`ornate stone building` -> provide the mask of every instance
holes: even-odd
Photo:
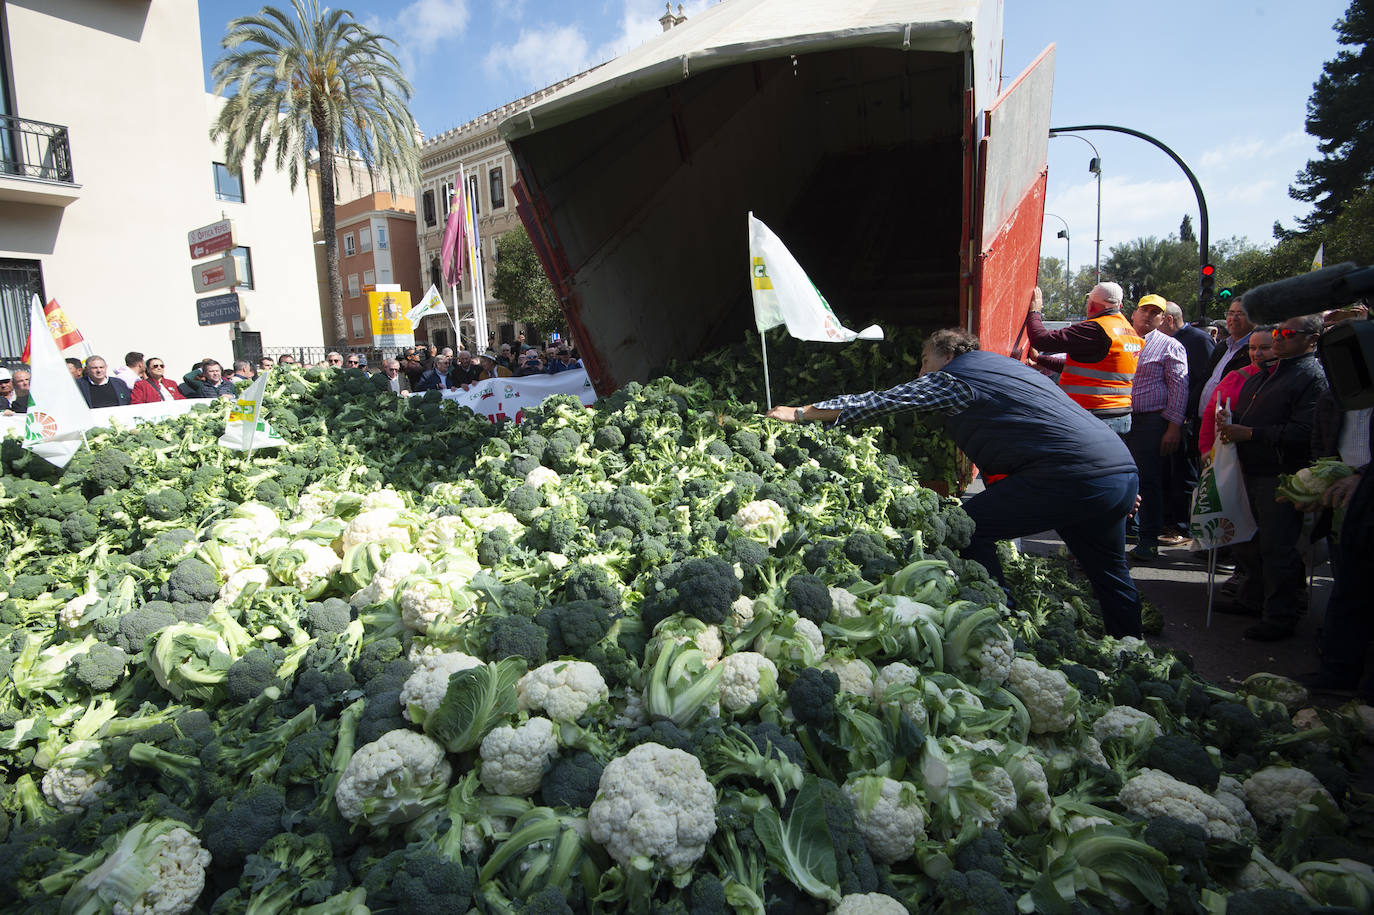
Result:
[[[506,232],[520,225],[511,189],[517,177],[513,158],[497,127],[505,119],[583,76],[579,74],[491,111],[423,142],[421,149],[419,192],[417,196],[417,241],[424,284],[436,284],[451,307],[451,291],[443,285],[440,264],[440,250],[452,192],[457,183],[460,164],[468,178],[467,194],[475,201],[482,263],[486,282],[489,341],[473,341],[472,283],[465,272],[459,291],[459,321],[463,346],[470,349],[514,341],[517,328],[508,318],[505,305],[493,296],[497,239]],[[423,319],[416,331],[417,343],[427,341],[441,347],[455,346],[453,325],[444,317],[434,316]]]

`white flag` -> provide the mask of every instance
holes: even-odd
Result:
[[[827,342],[849,342],[855,339],[883,340],[883,330],[874,324],[857,333],[841,325],[825,299],[778,237],[750,212],[749,229],[751,264],[751,282],[757,327],[762,332],[785,323],[790,335],[798,339]]]
[[[445,305],[439,292],[435,286],[431,284],[422,299],[406,313],[405,318],[413,324],[417,324],[422,318],[434,314],[446,314]]]
[[[254,382],[238,396],[237,400],[231,405],[226,423],[225,433],[219,438],[219,445],[232,450],[249,451],[261,448],[281,446],[283,439],[263,417],[262,401],[269,372],[262,372]]]
[[[1310,268],[1313,271],[1322,269],[1324,257],[1324,242],[1319,244],[1319,248],[1315,255]]]
[[[84,431],[93,424],[90,409],[73,379],[53,337],[39,297],[35,294],[32,299],[30,320],[31,360],[31,385],[29,406],[25,418],[24,446],[58,467],[65,467],[82,443]]]

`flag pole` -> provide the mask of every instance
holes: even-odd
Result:
[[[769,374],[766,341],[766,332],[761,331],[760,336],[763,362],[765,385],[767,409],[772,410],[771,389],[771,384]]]
[[[458,283],[451,285],[451,291],[453,303],[452,313],[450,315],[451,322],[455,331],[455,336],[457,344],[457,349],[463,349],[461,329],[457,323],[456,318],[459,309],[458,292]]]

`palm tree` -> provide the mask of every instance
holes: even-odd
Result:
[[[418,158],[415,123],[406,106],[412,91],[388,45],[395,42],[358,24],[351,12],[322,9],[318,0],[291,0],[295,16],[266,5],[258,15],[235,18],[221,43],[226,52],[212,67],[215,95],[229,95],[210,134],[213,140],[224,139],[226,163],[237,170],[251,149],[255,180],[260,179],[270,154],[276,169],[286,168],[293,191],[312,148],[319,153],[321,213],[335,337],[339,343],[346,339],[336,234],[335,195],[336,154],[361,159],[371,174],[379,170],[394,180],[416,182]]]

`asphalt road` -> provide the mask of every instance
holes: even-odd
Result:
[[[1146,639],[1157,648],[1186,650],[1194,657],[1198,672],[1222,687],[1234,686],[1250,674],[1262,671],[1295,678],[1318,669],[1317,636],[1331,582],[1324,549],[1316,550],[1308,613],[1300,620],[1294,636],[1281,642],[1262,643],[1244,639],[1242,633],[1256,620],[1214,612],[1208,622],[1208,593],[1207,554],[1181,547],[1160,547],[1160,559],[1152,563],[1132,563],[1132,574],[1143,597],[1158,607],[1165,621],[1163,633]],[[1022,548],[1028,552],[1057,554],[1065,548],[1051,531],[1022,539]],[[1217,587],[1229,577],[1229,572],[1217,572],[1215,583]],[[1218,602],[1226,598],[1218,589],[1214,596]]]

